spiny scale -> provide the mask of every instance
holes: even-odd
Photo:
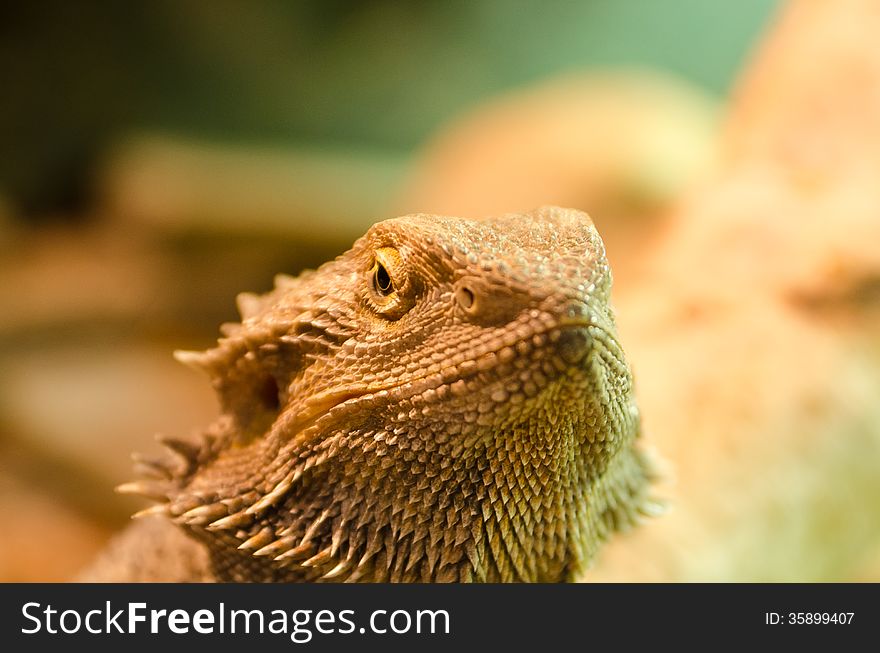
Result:
[[[221,399],[222,414],[197,443],[162,437],[174,461],[141,459],[141,466],[158,480],[124,484],[119,491],[143,493],[161,503],[139,514],[164,514],[207,548],[216,580],[272,581],[556,581],[576,579],[588,565],[602,539],[657,509],[645,494],[652,475],[636,444],[640,429],[629,373],[608,303],[611,279],[601,240],[585,213],[549,207],[526,214],[479,220],[414,215],[378,223],[343,256],[297,278],[280,275],[267,295],[240,294],[237,301],[243,322],[224,326],[217,346],[206,352],[176,352],[177,359],[208,374]]]

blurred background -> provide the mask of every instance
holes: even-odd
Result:
[[[555,203],[590,211],[608,243],[625,321],[653,273],[649,264],[686,198],[724,173],[726,108],[735,82],[779,8],[773,1],[631,0],[421,2],[367,1],[159,2],[5,3],[0,12],[0,249],[0,581],[64,580],[74,575],[141,504],[113,493],[111,487],[131,477],[130,452],[155,450],[154,433],[186,435],[211,421],[218,410],[206,380],[172,361],[172,350],[210,347],[221,322],[235,320],[234,297],[239,291],[267,291],[276,272],[296,273],[343,252],[375,220],[417,210],[477,216]],[[644,574],[644,579],[776,579],[769,570],[738,571],[724,566],[693,574],[666,560]],[[833,567],[788,569],[781,579],[870,578],[871,562],[855,574]],[[870,523],[859,527],[859,543],[875,536]],[[610,555],[608,579],[621,578]],[[662,422],[656,448],[663,452]]]

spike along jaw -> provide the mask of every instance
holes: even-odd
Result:
[[[195,449],[178,454],[181,464],[165,469],[161,489],[149,493],[164,502],[159,508],[208,546],[219,578],[232,580],[553,581],[570,579],[583,570],[606,532],[635,521],[649,477],[633,445],[639,430],[630,373],[620,347],[608,301],[610,274],[601,241],[586,214],[552,208],[480,221],[416,215],[378,223],[343,256],[295,279],[280,277],[268,295],[241,297],[242,323],[226,327],[217,348],[180,358],[209,372],[224,412]]]

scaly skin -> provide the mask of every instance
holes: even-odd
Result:
[[[181,353],[178,358],[208,372],[222,402],[222,415],[197,445],[168,440],[177,462],[146,461],[159,479],[128,484],[121,489],[147,495],[160,502],[148,511],[176,524],[200,545],[180,542],[181,556],[202,555],[205,561],[171,579],[163,575],[163,555],[132,570],[92,573],[92,579],[287,581],[567,581],[579,577],[610,530],[632,523],[650,505],[645,496],[650,474],[635,444],[640,426],[629,369],[617,339],[609,298],[611,276],[600,237],[585,213],[548,207],[531,213],[476,221],[417,214],[377,223],[341,257],[296,278],[280,276],[270,294],[240,296],[241,324],[227,325],[217,347],[203,353]],[[150,550],[149,536],[128,538],[126,545]]]

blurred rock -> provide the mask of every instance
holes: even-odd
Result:
[[[96,331],[136,338],[172,336],[179,347],[212,342],[220,322],[238,319],[233,300],[238,292],[268,290],[277,272],[294,274],[334,257],[342,248],[298,243],[295,239],[274,234],[163,234],[144,226],[124,225],[111,215],[87,227],[57,226],[11,232],[11,245],[0,261],[0,301],[7,308],[0,316],[0,349],[45,338],[61,339],[70,334]]]
[[[157,453],[161,448],[154,442],[155,433],[162,433],[184,437],[213,420],[218,412],[213,393],[206,379],[172,359],[170,345],[148,345],[137,342],[69,339],[63,342],[32,349],[3,353],[0,376],[0,415],[7,427],[6,438],[27,443],[29,450],[64,460],[94,482],[103,483],[107,501],[120,500],[112,492],[113,486],[132,477],[131,452],[136,451]]]
[[[732,161],[752,161],[760,165],[777,164],[807,189],[812,183],[827,180],[840,181],[857,171],[875,173],[880,153],[880,123],[877,112],[880,101],[880,87],[877,83],[880,54],[870,38],[880,20],[880,5],[870,0],[840,0],[833,3],[792,2],[778,18],[773,37],[764,41],[753,55],[753,63],[737,86],[725,140],[726,156]]]
[[[4,536],[0,545],[0,581],[60,581],[69,579],[95,555],[114,529],[119,529],[133,511],[144,506],[144,501],[113,493],[113,486],[134,478],[132,452],[160,453],[161,448],[153,439],[158,432],[186,438],[215,418],[218,409],[208,381],[172,359],[170,343],[148,344],[133,338],[72,332],[61,333],[59,340],[40,338],[15,349],[0,349],[0,516],[4,521]]]
[[[876,583],[880,582],[880,546],[878,546],[873,556],[869,556],[864,564],[853,579],[858,582],[869,582]]]
[[[426,148],[399,203],[398,213],[423,212],[475,217],[529,209],[546,204],[577,207],[590,213],[603,234],[617,278],[628,277],[639,261],[641,248],[650,243],[660,215],[679,195],[713,171],[716,155],[717,105],[702,92],[680,80],[660,73],[622,71],[573,75],[508,94],[475,109],[442,130]]]
[[[175,234],[194,232],[239,235],[271,234],[293,238],[306,248],[313,243],[345,249],[379,216],[387,215],[389,200],[403,172],[405,160],[396,155],[350,150],[261,148],[255,145],[237,146],[145,135],[128,139],[107,157],[99,184],[103,210],[127,223],[146,225],[155,230]]]
[[[109,536],[108,529],[83,516],[55,496],[28,486],[0,472],[0,519],[4,525],[3,536],[0,540],[0,582],[61,582],[69,580],[92,558]]]
[[[745,79],[727,133],[729,147],[725,167],[714,182],[682,204],[642,286],[617,295],[621,334],[634,367],[647,436],[671,467],[670,481],[658,491],[669,498],[670,513],[611,543],[588,580],[749,581],[819,581],[864,579],[880,542],[880,247],[880,183],[880,51],[875,47],[880,20],[877,4],[855,0],[837,3],[803,0],[791,3]]]
[[[33,332],[55,325],[62,325],[66,328],[85,322],[114,322],[125,319],[130,323],[147,306],[154,305],[162,279],[161,255],[147,243],[121,235],[111,230],[77,229],[68,226],[27,231],[18,230],[0,262],[0,303],[6,308],[0,315],[0,339]]]

